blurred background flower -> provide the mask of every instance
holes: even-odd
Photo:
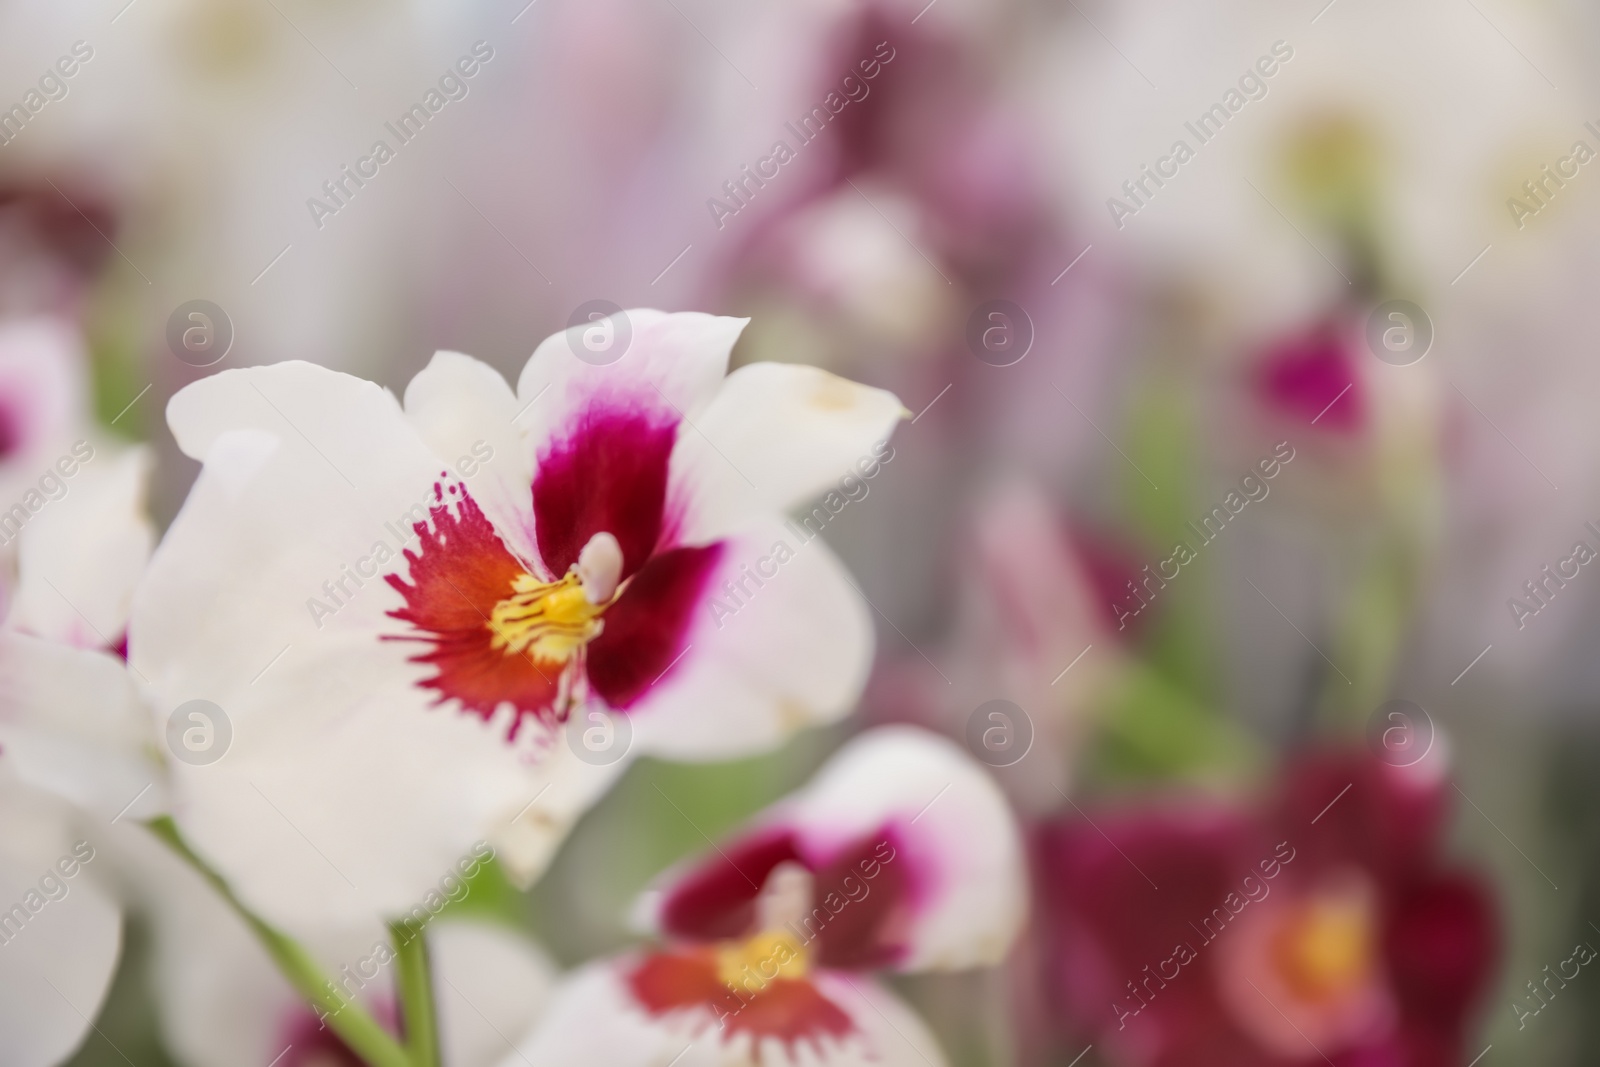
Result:
[[[1273,796],[1260,805],[1165,800],[1103,814],[1101,823],[1086,814],[1042,828],[1037,844],[1049,987],[1069,1027],[1111,1049],[1111,1061],[1135,1064],[1291,1064],[1319,1056],[1336,1063],[1448,1064],[1460,1061],[1468,1039],[1466,1028],[1498,961],[1498,925],[1485,883],[1442,862],[1437,847],[1452,795],[1437,765],[1393,767],[1359,751],[1319,750],[1294,756]]]

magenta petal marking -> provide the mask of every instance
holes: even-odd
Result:
[[[553,577],[565,573],[594,533],[609,532],[616,537],[624,553],[623,578],[638,571],[658,545],[667,490],[669,460],[678,430],[676,415],[664,416],[643,406],[596,399],[578,413],[563,435],[558,435],[541,450],[531,491],[540,556]]]
[[[588,647],[588,678],[595,692],[612,708],[625,709],[644,695],[656,682],[671,672],[681,670],[692,611],[700,604],[723,551],[722,541],[707,546],[673,549],[651,558],[603,615],[604,629]]]

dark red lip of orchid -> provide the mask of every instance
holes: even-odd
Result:
[[[409,659],[434,669],[420,684],[436,693],[435,705],[456,699],[466,711],[488,722],[503,704],[514,709],[506,739],[515,741],[528,718],[550,725],[565,720],[573,704],[595,695],[613,710],[628,711],[668,674],[681,669],[693,615],[723,554],[723,542],[699,546],[664,546],[669,464],[679,424],[641,405],[619,406],[611,396],[603,406],[595,397],[542,452],[530,489],[533,527],[542,561],[517,560],[464,485],[436,483],[427,521],[413,525],[420,544],[402,553],[407,569],[384,576],[405,602],[387,615],[413,626],[413,633],[384,635],[385,640],[421,641],[431,647]],[[614,598],[585,609],[572,598],[550,611],[549,583],[563,581],[591,539],[603,533],[614,537],[623,557]],[[529,636],[536,625],[565,634],[563,641],[543,644]],[[524,628],[512,634],[500,620],[514,619]]]
[[[805,855],[796,833],[784,827],[761,830],[722,848],[720,853],[685,875],[665,896],[660,911],[663,934],[678,940],[708,942],[742,937],[757,932],[756,901],[770,874],[782,863],[797,863],[812,873],[814,908],[797,933],[816,940],[815,960],[819,966],[841,970],[869,970],[890,966],[902,959],[907,948],[906,930],[909,914],[922,893],[900,830],[889,824],[833,849],[824,861]]]

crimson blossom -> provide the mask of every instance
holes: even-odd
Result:
[[[1063,821],[1043,829],[1036,841],[1050,993],[1076,1031],[1102,1047],[1112,1063],[1148,1067],[1276,1067],[1325,1062],[1340,1067],[1445,1067],[1463,1062],[1472,1014],[1494,970],[1500,935],[1489,891],[1479,878],[1447,862],[1439,850],[1448,815],[1448,779],[1431,763],[1396,768],[1359,751],[1320,750],[1292,759],[1266,802],[1255,808],[1219,804],[1158,805]]]

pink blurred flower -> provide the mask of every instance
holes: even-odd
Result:
[[[1278,339],[1269,346],[1255,369],[1255,384],[1258,396],[1267,409],[1293,425],[1317,426],[1325,433],[1353,436],[1368,425],[1369,387],[1363,380],[1358,361],[1371,358],[1369,353],[1356,350],[1360,340],[1339,316],[1317,321],[1302,331]]]

